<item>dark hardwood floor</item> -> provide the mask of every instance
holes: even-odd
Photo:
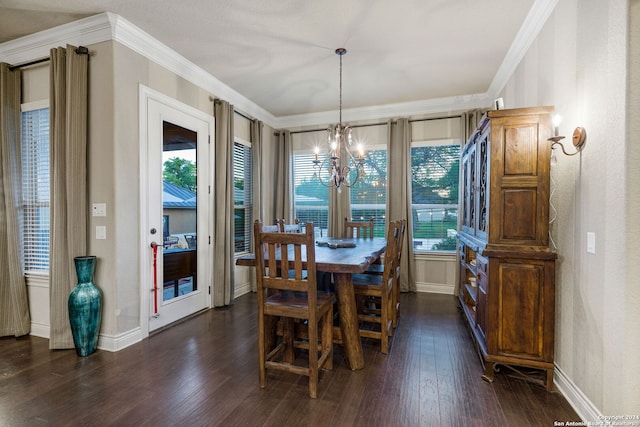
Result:
[[[255,294],[238,297],[230,308],[210,310],[156,334],[140,343],[115,353],[100,350],[84,358],[77,357],[74,350],[48,351],[48,340],[34,337],[0,339],[0,426],[72,425],[113,426],[509,426],[553,426],[555,421],[580,420],[561,394],[500,372],[492,385],[481,380],[482,368],[453,296],[430,294],[403,294],[401,320],[387,356],[380,354],[378,342],[364,340],[366,368],[355,372],[347,369],[341,348],[336,346],[333,371],[321,374],[317,400],[308,398],[307,378],[290,374],[269,372],[267,389],[263,390],[258,387]]]

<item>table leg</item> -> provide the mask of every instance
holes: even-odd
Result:
[[[351,369],[356,370],[364,368],[364,357],[359,332],[355,295],[350,273],[334,273],[335,282],[338,301],[338,306],[343,344],[346,357]]]

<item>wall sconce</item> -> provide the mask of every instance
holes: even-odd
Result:
[[[561,115],[556,115],[552,118],[554,130],[554,136],[547,139],[552,142],[551,146],[552,150],[558,144],[561,148],[563,153],[568,156],[572,156],[578,154],[583,150],[586,139],[586,130],[582,127],[576,127],[573,133],[572,138],[573,146],[575,147],[576,151],[572,153],[568,153],[565,149],[564,145],[560,141],[566,137],[564,136],[559,136],[559,125],[561,121]]]

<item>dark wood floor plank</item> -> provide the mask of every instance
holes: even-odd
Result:
[[[317,399],[309,399],[307,378],[280,372],[269,372],[267,387],[263,390],[258,385],[255,294],[237,298],[229,308],[210,310],[155,334],[142,342],[115,353],[100,351],[80,359],[73,350],[49,350],[47,340],[36,337],[0,338],[0,425],[21,426],[55,425],[158,426],[188,425],[217,426],[470,426],[486,427],[502,425],[549,426],[556,420],[578,420],[577,415],[562,396],[502,371],[491,385],[481,380],[482,366],[453,296],[428,294],[403,294],[401,298],[401,319],[392,339],[389,355],[380,354],[378,341],[363,340],[366,367],[358,372],[348,369],[341,347],[335,346],[334,369],[321,373]]]

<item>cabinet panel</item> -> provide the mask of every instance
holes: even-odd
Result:
[[[538,359],[543,360],[543,336],[545,320],[544,299],[545,292],[544,287],[545,282],[544,263],[537,263],[506,261],[499,264],[496,281],[498,285],[497,292],[500,297],[498,307],[498,316],[497,353],[505,355]]]
[[[537,158],[538,148],[538,143],[537,139],[538,131],[538,123],[526,123],[515,125],[504,125],[503,129],[504,159],[504,176],[523,175],[530,175],[534,176],[538,174],[537,167],[538,162]]]
[[[530,241],[535,242],[537,237],[537,188],[526,188],[509,189],[511,188],[502,190],[502,212],[504,216],[500,219],[501,229],[500,240],[505,240]]]

